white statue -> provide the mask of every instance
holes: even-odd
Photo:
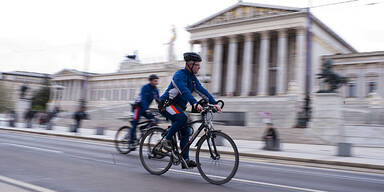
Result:
[[[174,25],[173,25],[171,30],[172,32],[172,36],[169,42],[165,44],[169,45],[168,54],[168,61],[175,61],[176,59],[175,53],[174,50],[174,43],[176,39],[177,35],[176,34],[176,30]]]

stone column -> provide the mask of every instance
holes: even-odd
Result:
[[[359,72],[358,83],[357,91],[358,93],[357,92],[358,97],[364,99],[366,95],[366,89],[365,74],[364,65],[362,64],[357,68],[359,68]]]
[[[228,61],[226,87],[225,91],[227,96],[233,96],[235,90],[236,80],[236,73],[237,52],[237,48],[238,44],[237,36],[234,35],[229,37],[229,46]]]
[[[278,45],[277,64],[277,94],[280,95],[285,94],[286,90],[287,72],[287,41],[288,41],[286,29],[281,29],[280,31],[279,29]]]
[[[55,90],[51,85],[50,90],[49,100],[52,104],[54,102],[55,98]]]
[[[253,43],[253,34],[251,33],[249,33],[245,35],[244,51],[243,62],[242,80],[241,95],[242,96],[247,96],[249,95],[252,83],[251,81],[252,69],[252,64],[251,66],[252,61]]]
[[[207,75],[208,53],[208,41],[207,39],[203,39],[201,42],[201,51],[202,63],[200,69],[200,73],[199,71],[201,78],[202,76],[205,80],[205,78]]]
[[[267,95],[268,75],[268,62],[269,54],[270,38],[269,33],[268,31],[264,31],[262,32],[261,33],[260,51],[259,64],[259,73],[258,92],[258,96],[263,96]]]
[[[77,92],[78,94],[77,90],[78,84],[77,85],[78,81],[79,80],[73,80],[72,96],[72,99],[70,100],[77,101]]]
[[[384,98],[384,63],[382,63],[379,65],[380,71],[379,81],[377,87],[378,85],[378,92],[381,97]]]
[[[69,84],[70,82],[69,86],[70,85],[69,99],[68,100],[72,101],[74,97],[74,83],[75,81],[74,80],[70,80]]]
[[[193,52],[194,48],[194,41],[189,41],[190,47],[190,52]]]
[[[306,55],[305,36],[305,28],[301,27],[296,29],[296,58],[295,75],[295,79],[297,83],[297,85],[299,89],[299,94],[304,94],[305,90],[305,64],[306,58],[305,53]]]
[[[63,100],[67,100],[68,96],[69,88],[69,82],[67,81],[63,81],[63,82],[65,89],[63,91]]]
[[[82,91],[82,87],[81,84],[83,80],[77,80],[76,83],[76,90],[75,88],[76,92],[76,96],[75,100],[78,101],[79,101],[80,97],[81,98],[83,90]]]
[[[215,43],[214,48],[213,69],[212,74],[212,88],[213,94],[217,95],[220,93],[221,87],[222,86],[221,83],[222,67],[223,63],[222,61],[223,53],[223,41],[221,37],[213,39]]]

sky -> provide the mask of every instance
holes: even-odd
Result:
[[[182,53],[190,50],[189,40],[190,35],[184,28],[239,2],[236,0],[115,0],[0,0],[0,72],[17,71],[27,71],[53,74],[65,68],[98,73],[111,73],[117,71],[120,63],[127,54],[131,54],[136,50],[141,61],[146,62],[166,61],[167,49],[166,44],[172,36],[171,30],[173,25],[176,27],[177,37],[175,44],[176,56],[181,59]],[[361,52],[372,51],[384,51],[384,27],[382,19],[384,15],[384,0],[358,0],[354,1],[346,0],[247,0],[247,2],[295,7],[306,7],[310,5],[314,6],[311,10],[313,14],[334,31],[357,50]],[[89,41],[89,66],[85,68],[86,46]],[[348,2],[345,3],[315,8],[316,6],[339,2]]]

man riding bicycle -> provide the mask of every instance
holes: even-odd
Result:
[[[162,144],[163,148],[167,151],[172,150],[172,144],[171,140],[174,134],[179,131],[181,132],[180,145],[182,150],[188,143],[190,134],[190,130],[187,126],[187,116],[184,112],[188,101],[193,107],[193,108],[200,112],[203,108],[192,95],[194,91],[211,104],[214,104],[218,111],[221,111],[221,107],[215,103],[216,101],[213,97],[200,83],[195,75],[197,74],[200,68],[201,56],[193,52],[188,52],[183,54],[186,65],[184,69],[179,70],[175,73],[169,86],[165,92],[160,98],[160,108],[164,108],[163,114],[173,122]],[[196,162],[189,159],[189,148],[182,157],[186,160],[188,167],[197,167]]]
[[[136,129],[141,116],[143,116],[147,118],[148,119],[152,119],[154,118],[149,109],[149,107],[153,100],[158,101],[159,99],[159,93],[157,88],[159,77],[155,74],[153,74],[148,77],[149,83],[143,86],[140,93],[139,97],[136,99],[135,103],[135,107],[133,112],[134,114],[133,120],[131,121],[132,129],[130,129],[129,149],[135,149],[135,146],[136,147],[134,143],[136,139]]]

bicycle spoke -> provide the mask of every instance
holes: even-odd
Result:
[[[160,128],[155,128],[148,130],[146,134],[143,137],[140,144],[140,159],[145,169],[152,174],[156,174],[159,175],[165,173],[170,167],[172,165],[170,156],[162,152],[161,153],[161,149],[158,145],[161,140],[162,140],[163,136],[164,130]]]
[[[209,143],[207,138],[198,147],[196,155],[198,163],[198,167],[199,171],[203,177],[205,179],[209,182],[215,184],[222,184],[227,182],[233,177],[237,170],[239,161],[238,152],[236,146],[233,141],[228,136],[223,133],[215,132],[212,138],[214,142],[209,137]],[[214,147],[218,148],[216,154],[214,148]],[[221,145],[219,146],[213,146],[213,143],[216,145]],[[208,150],[210,146],[211,150]]]
[[[125,154],[129,153],[131,151],[129,148],[129,137],[130,127],[126,126],[122,127],[116,132],[114,143],[115,143],[115,147],[120,153]]]

